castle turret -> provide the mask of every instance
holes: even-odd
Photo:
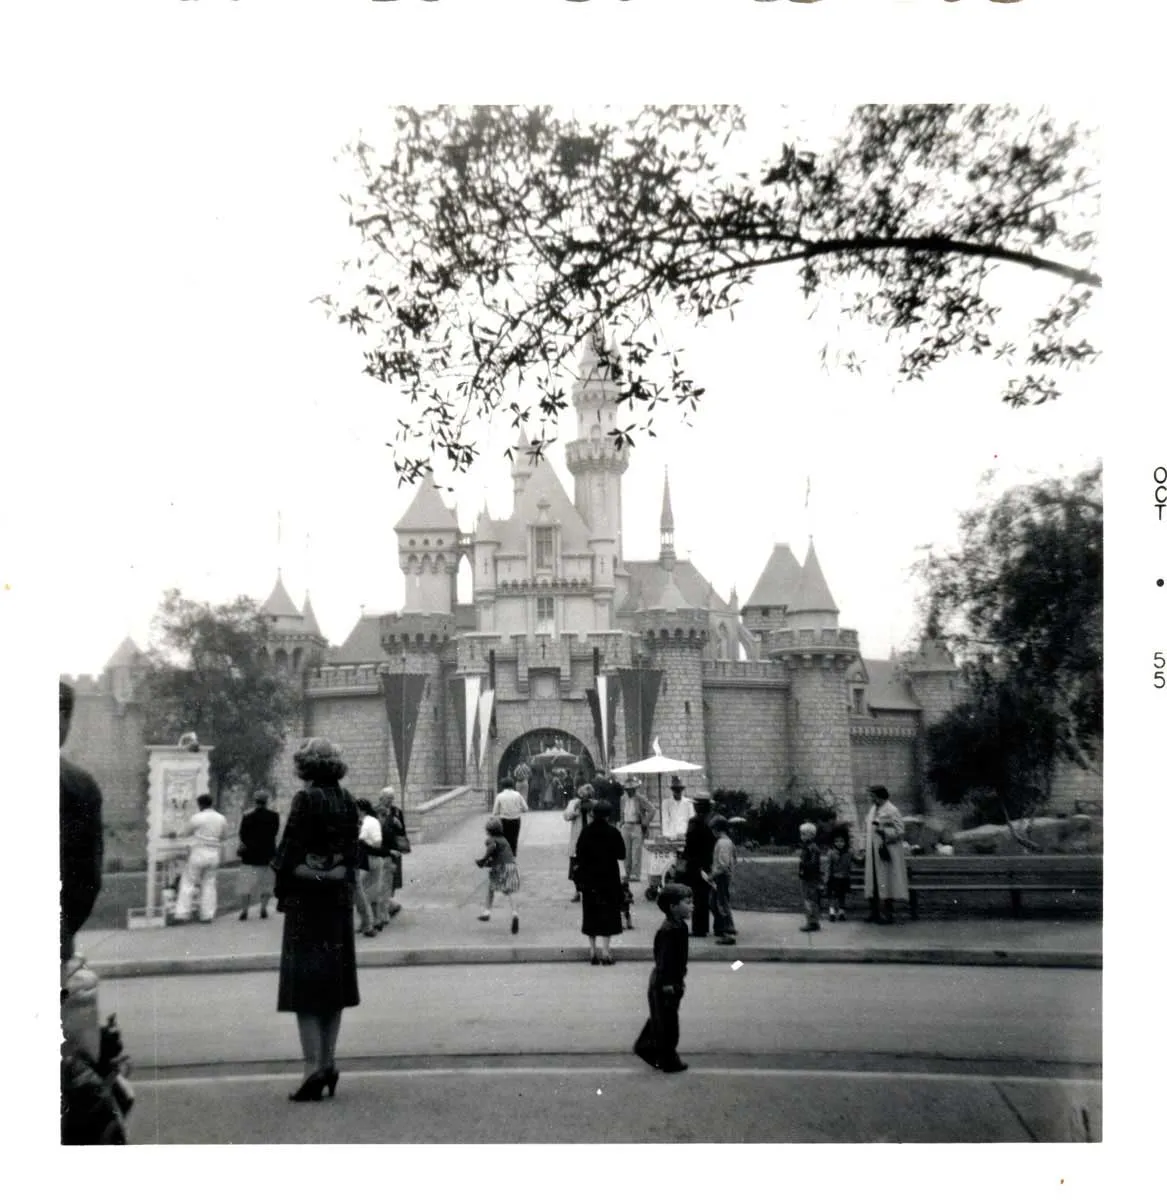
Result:
[[[925,633],[916,650],[900,657],[895,664],[896,673],[908,681],[913,696],[919,705],[922,731],[938,722],[967,697],[959,666],[933,627]],[[925,808],[931,807],[935,800],[934,790],[928,780],[929,763],[926,738],[921,737],[917,759],[919,795],[923,797]]]
[[[405,601],[402,612],[451,614],[455,611],[459,547],[459,531],[456,513],[448,507],[431,474],[421,483],[413,500],[396,526],[400,566],[405,577]]]
[[[307,668],[320,662],[327,647],[326,639],[322,635],[307,595],[303,613],[292,601],[282,579],[282,573],[277,570],[277,578],[271,593],[260,610],[268,622],[267,649],[274,663],[280,668],[297,674]]]
[[[664,672],[658,696],[651,735],[659,738],[666,753],[671,757],[702,764],[707,762],[703,694],[703,657],[709,634],[709,610],[702,600],[686,598],[670,568],[658,596],[645,598],[636,616],[636,627],[653,665]],[[700,779],[689,779],[695,787],[705,782],[704,774]]]
[[[494,631],[494,611],[498,584],[496,555],[501,543],[501,537],[485,503],[475,525],[472,562],[474,603],[477,611],[477,630],[484,632]]]
[[[565,446],[566,464],[575,481],[574,506],[595,538],[604,542],[604,547],[596,546],[593,553],[607,557],[617,574],[622,571],[624,559],[622,537],[622,477],[628,466],[629,457],[627,443],[618,447],[612,433],[616,426],[617,404],[619,389],[614,377],[617,359],[614,349],[605,350],[601,331],[586,339],[578,378],[572,388],[572,398],[577,414],[577,438]]]
[[[774,547],[758,581],[741,611],[742,626],[759,642],[764,651],[772,632],[785,626],[787,609],[794,599],[802,573],[801,568],[788,543],[777,543]]]
[[[789,672],[794,719],[790,723],[790,744],[792,765],[799,796],[815,796],[835,806],[839,819],[848,822],[857,836],[861,836],[853,791],[847,670],[860,657],[857,631],[838,628],[838,610],[830,593],[812,542],[787,613],[787,628],[769,631],[767,640],[771,655],[786,665]]]

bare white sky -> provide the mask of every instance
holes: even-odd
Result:
[[[57,477],[85,482],[63,534],[72,570],[86,580],[85,619],[61,622],[51,651],[59,671],[98,672],[127,633],[144,646],[161,592],[174,585],[192,598],[219,601],[243,592],[263,599],[279,566],[298,604],[309,589],[325,636],[342,642],[361,612],[397,608],[403,595],[392,528],[412,494],[396,488],[387,446],[400,403],[394,393],[362,376],[359,339],[329,324],[313,297],[334,287],[341,261],[353,248],[339,195],[348,179],[332,158],[361,129],[372,138],[387,106],[353,88],[298,94],[259,88],[251,77],[199,82],[190,62],[186,70],[156,69],[112,79],[71,116],[68,143],[51,148],[59,185],[46,204],[73,270],[56,301],[68,314],[49,369],[55,395],[71,397],[67,438],[53,440]],[[656,556],[663,469],[670,468],[678,552],[692,558],[725,596],[735,583],[744,604],[775,541],[790,541],[800,557],[812,532],[844,623],[859,629],[865,651],[876,658],[908,643],[916,618],[910,569],[924,543],[952,540],[957,512],[976,503],[981,474],[997,467],[1000,485],[1038,474],[1077,470],[1098,456],[1099,381],[1088,374],[1067,398],[1040,411],[1010,412],[998,399],[1002,375],[964,360],[918,384],[894,386],[891,357],[865,328],[810,316],[791,269],[763,271],[732,321],[720,315],[699,330],[677,325],[673,334],[708,391],[695,418],[664,412],[655,439],[640,439],[624,482],[626,557]],[[501,452],[513,435],[503,427],[472,474],[453,483],[465,529],[486,498],[495,516],[510,511],[510,476]],[[869,362],[862,377],[820,367],[818,350],[827,339],[858,348]],[[767,104],[754,108],[759,157],[782,135],[785,119]],[[1005,269],[999,286],[1024,294],[1033,287],[1030,274]],[[794,120],[821,112],[821,105],[794,105]]]

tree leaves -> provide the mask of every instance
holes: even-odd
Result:
[[[969,353],[1021,369],[1002,380],[1002,398],[1014,405],[1045,403],[1059,395],[1063,377],[1097,357],[1083,326],[1098,279],[1094,266],[1099,194],[1092,135],[1045,113],[990,106],[863,106],[823,145],[786,144],[745,173],[730,166],[748,121],[736,108],[679,106],[582,117],[547,107],[393,110],[394,135],[383,153],[361,140],[346,152],[358,178],[351,192],[351,222],[363,239],[362,255],[326,308],[338,321],[371,339],[364,370],[400,395],[393,458],[400,478],[415,480],[435,454],[469,466],[478,452],[472,424],[521,411],[515,387],[531,386],[550,437],[565,406],[554,399],[598,321],[624,354],[618,392],[630,433],[649,429],[660,404],[695,409],[701,389],[655,338],[660,318],[676,313],[700,323],[733,311],[760,268],[788,266],[806,298],[847,290],[843,313],[882,332],[900,348],[900,377],[915,381],[953,355]],[[1016,363],[1017,330],[1002,329],[1002,305],[1017,306],[993,292],[994,272],[1019,268],[1067,280],[1067,289],[1046,309],[1034,300],[1029,351]]]

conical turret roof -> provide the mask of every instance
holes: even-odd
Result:
[[[828,587],[815,550],[812,539],[794,597],[787,610],[789,614],[821,612],[838,614],[838,610]]]
[[[299,618],[301,614],[292,601],[283,583],[281,574],[277,571],[277,579],[272,591],[267,600],[262,607],[262,612],[271,617],[292,617]]]
[[[311,604],[310,596],[306,592],[302,615],[303,619],[304,631],[315,636],[322,637],[320,629]]]
[[[119,646],[106,664],[106,669],[122,666],[133,666],[143,657],[142,652],[131,637],[127,636]]]
[[[770,557],[745,606],[747,608],[771,607],[782,608],[790,605],[797,591],[801,574],[801,569],[788,543],[777,543],[774,547]]]
[[[393,529],[397,532],[457,531],[457,516],[446,504],[431,473],[419,486],[413,500],[402,517]]]
[[[670,571],[668,575],[660,596],[652,607],[656,609],[661,609],[667,612],[673,612],[690,607]]]

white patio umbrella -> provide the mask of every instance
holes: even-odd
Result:
[[[662,791],[661,784],[661,775],[668,773],[676,773],[703,770],[702,765],[670,758],[662,754],[659,740],[654,739],[653,745],[654,753],[651,757],[640,761],[611,769],[611,775],[658,775],[658,808],[661,802]]]

